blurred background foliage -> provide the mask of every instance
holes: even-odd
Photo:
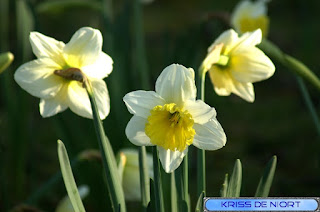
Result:
[[[29,95],[14,82],[13,75],[18,66],[34,58],[28,38],[29,31],[37,31],[67,43],[75,31],[84,26],[90,26],[101,30],[104,37],[104,51],[114,59],[113,73],[106,79],[111,99],[111,113],[104,122],[106,132],[112,143],[115,152],[124,147],[134,147],[126,138],[124,131],[127,123],[131,117],[122,100],[123,95],[133,90],[153,90],[156,78],[165,67],[173,63],[177,63],[197,69],[206,55],[206,49],[223,31],[229,28],[228,18],[238,1],[234,0],[223,1],[203,0],[156,0],[150,4],[139,4],[139,0],[14,0],[0,0],[0,52],[11,51],[15,56],[15,62],[0,77],[1,90],[0,99],[0,211],[6,211],[24,203],[44,211],[53,211],[58,201],[67,195],[62,179],[58,177],[52,179],[60,170],[57,154],[57,139],[61,139],[65,144],[71,160],[84,150],[98,148],[92,121],[79,117],[68,110],[51,118],[44,119],[40,116],[38,107],[39,99]],[[270,196],[319,196],[320,182],[319,155],[320,140],[300,92],[296,76],[275,61],[276,69],[275,75],[268,80],[254,84],[256,96],[255,103],[248,103],[236,96],[224,97],[216,96],[211,83],[207,78],[206,87],[206,102],[216,108],[219,120],[227,135],[227,145],[219,151],[207,152],[207,196],[219,196],[219,191],[224,179],[225,173],[231,173],[234,161],[239,158],[243,167],[243,180],[241,196],[253,196],[264,167],[273,155],[277,155],[278,163]],[[269,38],[285,52],[301,60],[319,76],[319,68],[317,48],[320,41],[319,13],[320,1],[286,0],[278,1],[274,0],[269,3],[268,14],[271,20]],[[102,176],[101,165],[96,161],[77,161],[74,167],[74,173],[78,185],[87,184],[90,188],[90,194],[84,201],[87,211],[110,211],[109,197]],[[190,191],[193,208],[197,197],[193,196],[195,190],[196,152],[191,149],[189,154],[190,174]],[[308,85],[310,94],[318,112],[320,108],[318,91]],[[52,186],[40,197],[34,197],[34,193],[51,179]],[[139,203],[128,203],[128,209],[133,211],[139,207]],[[169,180],[171,176],[163,174],[164,180]],[[147,63],[143,58],[145,54]]]

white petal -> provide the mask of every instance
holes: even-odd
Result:
[[[232,92],[249,102],[254,102],[255,98],[254,89],[252,83],[243,83],[235,81],[234,82],[234,87]]]
[[[90,79],[92,87],[94,92],[95,98],[99,112],[100,119],[102,120],[106,118],[110,111],[110,102],[109,95],[108,91],[107,86],[104,80],[92,79]]]
[[[54,38],[49,37],[37,32],[31,32],[30,35],[30,41],[34,54],[39,58],[44,57],[48,57],[50,58],[62,66],[65,64],[64,59],[62,56],[62,49],[63,49],[65,45],[63,42],[55,40]]]
[[[170,173],[177,169],[183,160],[183,159],[185,155],[188,151],[188,146],[183,152],[177,151],[165,150],[164,148],[157,146],[157,148],[159,152],[159,158],[161,162],[162,166],[166,173]]]
[[[247,32],[242,35],[239,39],[236,45],[230,50],[231,58],[232,56],[233,55],[238,55],[242,53],[243,52],[248,51],[249,48],[253,48],[256,45],[261,43],[262,37],[262,31],[259,29],[256,30],[252,32]]]
[[[167,103],[176,103],[178,107],[183,107],[185,101],[190,99],[193,100],[196,98],[196,88],[194,78],[194,72],[192,68],[188,69],[181,65],[176,64],[172,64],[164,69],[158,78],[156,82],[156,92],[163,98],[164,98]]]
[[[150,138],[145,134],[145,125],[147,121],[146,119],[141,117],[137,116],[134,115],[130,120],[128,124],[127,125],[125,132],[127,137],[134,145],[141,146],[152,146],[154,145],[150,142]]]
[[[86,66],[80,69],[89,77],[98,79],[102,79],[106,77],[112,72],[113,66],[113,61],[111,57],[105,53],[103,52],[101,52],[97,60],[92,65]]]
[[[77,68],[81,68],[85,66],[93,64],[99,58],[102,48],[102,36],[100,31],[89,27],[83,27],[76,32],[72,37],[68,44],[67,43],[63,49],[64,57],[66,61],[69,66]]]
[[[21,87],[32,95],[41,98],[52,98],[57,94],[64,83],[63,79],[53,73],[55,69],[57,70],[62,68],[49,58],[39,58],[41,59],[34,60],[24,64],[18,68],[14,75],[14,79]]]
[[[226,136],[221,126],[218,121],[215,118],[202,125],[200,124],[194,124],[193,128],[195,129],[196,133],[194,137],[193,144],[195,146],[200,149],[209,150],[214,150],[222,148],[226,143]]]
[[[255,82],[267,79],[273,75],[275,71],[275,67],[271,60],[259,49],[255,47],[254,47],[249,50],[238,55],[234,55],[232,58],[232,61],[230,65],[230,70],[232,74],[237,81],[244,82]]]
[[[68,90],[67,95],[68,93],[68,104],[71,110],[72,111],[78,115],[83,117],[92,119],[92,111],[91,106],[88,95],[85,88],[83,88],[81,83],[77,81],[73,81],[69,82]]]
[[[50,117],[57,114],[58,113],[62,112],[67,109],[67,105],[63,104],[64,103],[59,102],[54,98],[50,98],[52,99],[41,99],[40,102],[39,107],[41,116],[45,118],[48,117]]]
[[[216,116],[216,112],[214,108],[211,107],[201,100],[193,101],[190,100],[186,102],[185,109],[191,114],[194,121],[196,123],[202,124],[208,122],[211,118]]]
[[[231,49],[237,44],[239,39],[238,35],[233,29],[229,29],[229,30],[223,32],[214,42],[209,48],[208,51],[210,52],[214,47],[215,46],[220,44],[224,44],[223,46],[222,53],[226,55],[228,55]]]
[[[155,106],[160,105],[164,105],[165,101],[156,93],[152,91],[135,91],[129,93],[124,96],[123,100],[125,103],[130,113],[140,117],[147,118],[150,114],[150,112]]]

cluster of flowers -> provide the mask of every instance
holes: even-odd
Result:
[[[123,100],[129,111],[133,116],[127,125],[125,133],[132,143],[139,146],[157,146],[162,167],[168,173],[173,172],[181,163],[191,144],[201,149],[208,150],[215,150],[223,147],[226,143],[226,136],[216,117],[216,110],[201,100],[196,100],[195,70],[176,64],[172,64],[165,68],[157,79],[155,86],[155,91],[133,91],[124,96]],[[21,87],[32,95],[41,99],[39,104],[40,114],[44,117],[49,117],[61,112],[68,108],[78,115],[87,118],[92,118],[92,111],[88,95],[85,88],[85,83],[90,82],[96,98],[100,118],[105,120],[110,110],[109,96],[106,84],[103,79],[111,73],[113,68],[113,59],[102,51],[102,36],[99,30],[87,27],[78,30],[67,44],[36,32],[30,34],[32,49],[37,58],[19,67],[14,76],[15,80]],[[268,22],[264,0],[254,4],[248,1],[243,1],[237,8],[232,17],[232,23],[235,29],[243,35],[239,36],[233,29],[223,32],[208,49],[208,53],[201,66],[201,74],[209,73],[215,91],[218,95],[227,96],[233,93],[249,102],[253,102],[255,98],[253,85],[252,83],[266,79],[272,76],[275,70],[273,63],[257,46],[267,32]]]

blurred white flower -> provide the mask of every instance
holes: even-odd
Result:
[[[124,97],[124,101],[130,113],[134,115],[129,122],[126,128],[126,134],[128,138],[133,144],[141,146],[151,146],[156,145],[159,152],[159,157],[164,170],[169,173],[175,170],[181,163],[188,150],[188,146],[192,144],[200,149],[211,150],[215,150],[224,146],[226,142],[226,136],[221,126],[216,118],[216,110],[200,100],[196,100],[196,88],[194,78],[194,71],[190,68],[188,69],[181,65],[173,64],[164,69],[158,78],[156,84],[155,91],[136,91],[129,93]]]
[[[100,118],[103,119],[109,114],[110,107],[108,90],[103,78],[107,77],[112,71],[113,59],[102,51],[102,36],[100,31],[89,27],[85,27],[78,30],[67,44],[61,42],[37,32],[31,32],[30,36],[30,40],[34,54],[36,55],[37,59],[24,64],[18,68],[14,76],[15,80],[21,87],[32,95],[41,98],[39,106],[40,110],[40,114],[44,117],[50,117],[65,110],[69,107],[72,111],[80,116],[88,118],[92,118],[92,114],[91,105],[86,90],[83,86],[84,80],[88,80],[91,84],[95,95],[99,112]]]
[[[255,98],[253,85],[252,83],[264,80],[272,76],[275,71],[275,67],[271,60],[259,49],[255,46],[261,42],[262,37],[260,29],[256,30],[253,32],[248,32],[239,37],[237,33],[234,30],[230,29],[221,34],[209,48],[208,50],[208,54],[202,65],[202,66],[205,71],[209,71],[210,78],[214,86],[214,88],[217,94],[223,96],[227,96],[233,93],[250,102],[253,102]],[[220,54],[220,58],[216,56]]]
[[[74,211],[71,201],[67,194],[60,202],[59,202],[57,207],[55,211],[56,212],[75,212],[75,209]],[[83,199],[89,194],[90,190],[88,186],[86,185],[82,185],[78,187],[79,194],[82,200]]]
[[[140,179],[139,164],[139,155],[138,150],[134,149],[124,149],[119,151],[120,161],[119,165],[118,165],[120,177],[121,177],[123,190],[124,191],[125,199],[129,201],[141,201]],[[153,178],[153,160],[152,155],[148,154],[147,155],[147,166],[150,179],[151,178]]]
[[[257,0],[254,2],[249,1],[251,0],[243,0],[236,6],[231,16],[231,24],[235,29],[238,33],[243,33],[253,31],[260,28],[264,37],[266,37],[268,33],[269,25],[269,19],[267,15],[267,8],[266,4],[269,0]]]

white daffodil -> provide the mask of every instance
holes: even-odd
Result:
[[[56,212],[75,212],[75,211],[70,200],[69,196],[67,195],[59,202],[57,207],[55,211]],[[82,199],[84,199],[89,194],[90,190],[88,186],[86,185],[82,185],[78,187],[78,191],[81,198]]]
[[[262,31],[263,36],[266,37],[268,32],[269,26],[269,19],[267,15],[267,8],[266,4],[269,0],[257,0],[254,2],[249,1],[251,0],[244,0],[239,3],[235,8],[231,16],[231,24],[235,29],[238,32],[242,34],[243,33],[253,31],[260,28]]]
[[[89,27],[85,27],[78,30],[67,44],[49,37],[37,32],[31,32],[30,39],[33,51],[37,58],[19,67],[14,76],[15,80],[21,87],[32,95],[41,98],[39,106],[40,110],[40,114],[44,117],[50,117],[65,110],[69,107],[73,112],[83,117],[92,118],[92,114],[91,105],[86,90],[83,85],[84,80],[89,80],[95,94],[100,117],[103,120],[109,113],[110,107],[108,90],[103,78],[107,77],[112,71],[113,60],[102,51],[102,36],[100,31]]]
[[[204,71],[208,71],[215,90],[218,95],[227,96],[233,93],[250,102],[253,102],[255,98],[253,84],[255,82],[264,80],[272,76],[275,71],[275,67],[271,60],[259,49],[255,46],[260,43],[262,38],[261,30],[259,29],[252,32],[248,32],[239,37],[237,33],[234,30],[230,29],[221,34],[209,48],[208,50],[208,54],[202,65]],[[220,54],[220,58],[216,56]]]
[[[139,155],[137,150],[135,149],[122,149],[124,150],[120,150],[119,154],[120,158],[120,162],[118,167],[119,169],[119,174],[121,178],[123,190],[125,195],[125,199],[129,201],[141,201],[140,177],[139,166]],[[149,176],[151,178],[153,178],[153,160],[152,155],[148,154],[147,155],[147,161],[146,159]]]
[[[190,68],[188,69],[181,65],[173,64],[164,69],[156,81],[155,91],[136,91],[129,93],[124,97],[124,101],[130,113],[134,115],[129,122],[126,128],[126,134],[128,138],[133,144],[141,146],[151,146],[156,145],[159,152],[159,157],[164,170],[169,173],[175,170],[181,163],[188,150],[188,146],[192,144],[200,149],[211,150],[215,150],[223,147],[226,142],[226,136],[221,126],[216,118],[216,110],[200,100],[196,100],[196,88],[194,78],[194,71]]]

